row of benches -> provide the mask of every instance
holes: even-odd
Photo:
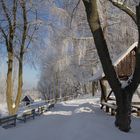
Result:
[[[111,115],[115,115],[117,107],[116,104],[112,103],[102,102],[101,104],[101,108],[102,110],[104,106],[105,108],[105,110],[108,114],[110,111]],[[140,116],[140,105],[134,104],[132,104],[132,113],[137,113],[137,116]]]
[[[41,115],[42,114],[47,111],[48,111],[55,106],[53,105],[55,104],[51,104],[47,106],[39,106],[38,108],[25,110],[21,115],[16,115],[18,114],[7,116],[0,118],[0,126],[2,126],[4,128],[8,128],[10,126],[16,126],[16,121],[19,120],[24,122],[24,124],[27,120],[28,119],[30,118],[35,119],[35,116]]]

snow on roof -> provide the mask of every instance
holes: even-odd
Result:
[[[28,95],[24,96],[25,97],[21,100],[23,101],[27,101],[27,99],[32,102],[34,101],[31,97],[30,95]]]
[[[80,37],[78,38],[73,38],[73,40],[93,40],[93,37]]]
[[[121,55],[119,55],[112,60],[114,66],[118,65],[122,59],[123,60],[129,53],[130,52],[138,45],[138,42],[135,42],[134,44],[127,49],[121,53],[119,54]],[[96,81],[104,77],[105,75],[102,69],[102,67],[98,72],[94,74],[95,75],[91,77],[87,80],[88,82],[95,81]]]
[[[115,67],[118,63],[119,65],[119,62],[125,58],[138,44],[138,42],[135,42],[134,44],[127,49],[121,53],[120,52],[120,56],[119,54],[116,58],[113,59],[113,64]]]

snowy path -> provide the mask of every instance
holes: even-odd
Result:
[[[53,110],[49,112],[43,113],[45,114],[39,117],[38,118],[37,116],[35,120],[30,120],[25,123],[18,123],[16,127],[14,128],[6,129],[0,128],[0,140],[102,140],[100,139],[109,140],[125,140],[123,139],[132,140],[138,140],[140,137],[140,118],[133,118],[132,123],[132,129],[129,134],[128,132],[127,134],[119,131],[118,129],[114,127],[113,122],[114,124],[114,117],[111,116],[100,110],[96,100],[90,99],[82,99],[80,100],[75,100],[64,103],[57,104]]]

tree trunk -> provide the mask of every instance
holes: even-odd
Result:
[[[100,80],[101,92],[101,104],[103,102],[107,102],[107,88],[105,82],[105,80]]]
[[[92,82],[92,96],[96,95],[95,94],[95,86],[96,86],[95,82]]]
[[[83,85],[84,93],[85,94],[89,93],[87,91],[87,89],[86,84]]]
[[[13,82],[12,78],[13,64],[13,51],[9,51],[11,52],[8,52],[8,63],[7,61],[8,65],[7,78],[7,82],[6,80],[7,84],[6,93],[7,105],[9,113],[9,115],[13,114],[13,107],[12,109],[13,103]]]
[[[23,54],[20,58],[19,62],[19,66],[18,77],[18,87],[17,94],[15,102],[14,114],[15,113],[17,112],[19,107],[20,101],[22,94],[23,78]]]
[[[117,107],[117,111],[115,125],[119,127],[119,129],[123,130],[123,131],[127,132],[129,131],[131,127],[130,128],[131,118],[131,104],[133,95],[137,88],[140,82],[140,2],[138,7],[137,5],[136,8],[136,14],[137,22],[136,22],[138,29],[139,40],[138,41],[138,47],[136,49],[136,61],[135,68],[132,79],[129,82],[128,86],[127,86],[123,89],[122,90],[121,95],[120,93],[121,97],[120,98],[116,98],[118,109]]]
[[[124,91],[122,95],[121,93],[121,101],[120,98],[118,103],[117,101],[117,104],[118,108],[117,106],[116,117],[115,124],[118,128],[119,126],[119,129],[125,132],[127,132],[132,128],[130,127],[131,121],[131,104],[132,96],[129,96],[132,94],[128,94],[130,93]]]

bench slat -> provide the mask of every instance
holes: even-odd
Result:
[[[137,116],[140,116],[140,105],[132,105],[132,108],[138,109],[136,110]]]
[[[33,110],[28,110],[22,114],[23,115],[19,117],[16,119],[23,121],[24,121],[24,124],[28,118],[33,118],[34,120],[35,116],[35,109],[31,109]]]
[[[111,115],[114,115],[114,113],[117,108],[117,106],[113,104],[105,102],[102,102],[101,105],[102,105],[101,110],[105,105],[106,109],[106,112],[109,112],[110,110],[108,109],[112,109],[111,110]],[[132,108],[136,109],[135,111],[134,109],[135,113],[138,113],[137,114],[137,116],[140,116],[140,105],[138,104],[132,104]],[[132,109],[132,113],[134,113],[133,111],[133,109]]]
[[[12,125],[16,126],[16,124],[17,114],[13,115],[0,118],[0,125],[3,127],[10,125]]]
[[[109,112],[111,108],[111,115],[115,115],[115,114],[117,107],[116,105],[110,103],[104,102],[102,102],[101,105],[102,105],[101,110],[105,105],[106,109],[106,112]]]

